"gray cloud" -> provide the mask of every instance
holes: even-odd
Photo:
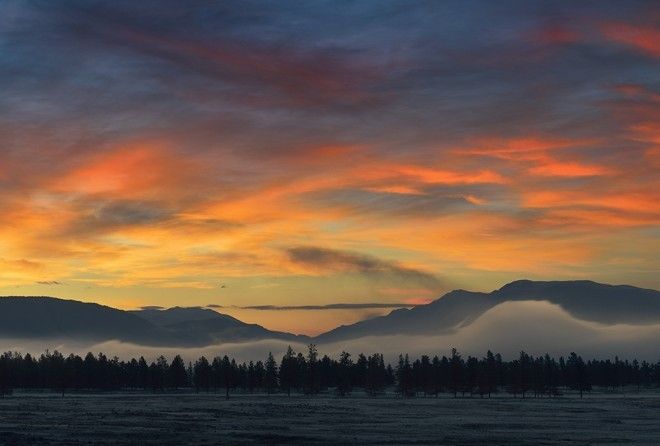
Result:
[[[40,285],[62,285],[65,283],[53,280],[47,280],[45,281],[37,281],[36,283]]]
[[[356,213],[367,213],[386,214],[390,216],[403,215],[418,215],[425,216],[447,214],[462,210],[466,210],[476,207],[464,197],[470,189],[477,191],[476,187],[469,188],[465,187],[452,187],[448,186],[441,188],[427,188],[423,194],[405,194],[382,192],[357,189],[340,189],[309,193],[306,198],[311,202],[333,208],[341,208],[348,209]]]
[[[149,205],[145,203],[121,202],[112,202],[99,207],[90,217],[96,221],[111,226],[127,226],[149,224],[161,220],[169,215],[166,211]]]
[[[64,229],[64,235],[71,235],[75,236],[96,234],[127,227],[158,224],[171,220],[174,216],[173,212],[164,208],[160,203],[125,200],[79,200],[73,203],[79,210],[81,216],[71,225]]]
[[[292,262],[316,269],[325,272],[337,273],[342,272],[354,273],[372,276],[391,276],[398,279],[422,284],[431,288],[439,287],[441,283],[440,279],[431,273],[403,266],[395,262],[380,259],[375,257],[353,252],[335,250],[310,246],[301,246],[286,249],[286,253]]]
[[[148,305],[146,306],[142,306],[138,308],[141,310],[164,310],[165,308],[165,307],[154,305]]]
[[[216,141],[267,157],[280,150],[290,150],[312,140],[377,143],[381,152],[416,152],[458,142],[475,135],[475,129],[488,135],[556,132],[562,135],[610,135],[613,141],[621,134],[622,124],[601,110],[612,83],[649,83],[655,70],[653,60],[602,40],[558,45],[529,38],[554,20],[593,35],[599,32],[589,29],[602,20],[643,21],[645,5],[637,2],[599,2],[599,6],[563,3],[550,6],[514,1],[495,6],[489,2],[441,4],[391,1],[346,3],[340,9],[331,3],[205,2],[190,4],[170,0],[95,2],[64,0],[56,2],[2,2],[1,11],[0,105],[13,112],[0,120],[3,147],[27,158],[23,164],[53,172],[55,165],[31,154],[39,145],[23,139],[43,131],[63,155],[99,148],[103,140],[134,134],[182,132],[194,152],[217,146]],[[415,210],[466,205],[458,199],[436,197],[391,205]],[[604,147],[601,152],[614,153],[621,144],[617,141],[614,149]],[[377,196],[374,205],[388,207]],[[271,111],[285,106],[288,112]]]

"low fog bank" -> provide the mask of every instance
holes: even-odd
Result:
[[[423,354],[436,355],[448,355],[452,347],[456,347],[462,354],[482,356],[488,349],[504,354],[505,359],[515,357],[522,350],[534,355],[549,353],[554,356],[566,355],[573,351],[587,358],[607,358],[617,356],[623,359],[644,359],[654,362],[660,360],[660,325],[602,325],[575,319],[558,306],[545,302],[529,301],[505,302],[493,308],[469,325],[457,328],[451,333],[439,335],[419,336],[398,335],[394,336],[369,337],[343,342],[318,345],[320,353],[336,357],[344,350],[356,355],[361,352],[368,354],[376,352],[383,353],[387,361],[393,362],[401,352],[415,356]],[[142,356],[151,361],[161,354],[169,359],[180,353],[186,361],[192,361],[203,355],[209,357],[226,354],[240,361],[264,359],[270,351],[279,359],[290,344],[296,351],[306,351],[306,344],[275,340],[221,344],[199,348],[176,348],[150,347],[113,341],[92,344],[55,341],[0,340],[0,350],[37,354],[43,353],[46,349],[83,355],[90,351],[95,353],[102,352],[109,356],[118,356],[123,359]]]
[[[406,352],[416,356],[422,354],[449,354],[452,345],[465,355],[482,356],[488,349],[501,353],[506,360],[517,357],[521,349],[536,356],[547,353],[553,356],[567,355],[573,351],[587,358],[603,358],[612,357],[645,359],[651,361],[660,361],[660,325],[633,326],[629,325],[603,325],[575,319],[559,306],[545,302],[523,301],[503,303],[489,310],[470,325],[458,328],[451,333],[431,336],[403,336],[367,337],[350,342],[352,351],[372,351],[374,346],[380,346],[386,355],[395,356],[400,352]]]

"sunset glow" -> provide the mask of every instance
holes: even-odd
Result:
[[[491,290],[515,279],[584,279],[660,289],[660,9],[652,3],[603,2],[600,8],[523,2],[510,9],[486,1],[478,9],[465,4],[309,3],[231,8],[208,2],[184,12],[179,2],[163,1],[157,21],[135,2],[108,2],[104,5],[73,1],[41,3],[9,1],[0,3],[0,295],[44,295],[98,302],[122,308],[219,305],[225,313],[278,330],[312,334],[392,310],[388,308],[293,310],[243,308],[257,305],[290,306],[348,303],[427,303],[453,288]]]

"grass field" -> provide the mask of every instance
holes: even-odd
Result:
[[[476,398],[455,399],[448,397],[399,400],[394,395],[375,399],[354,396],[342,399],[331,396],[305,397],[235,395],[227,400],[220,394],[138,394],[66,395],[18,393],[0,400],[0,445],[152,444],[156,445],[269,444],[542,444],[638,444],[660,445],[660,394],[590,395],[581,400],[572,396],[553,399],[518,399],[502,396],[489,400]]]

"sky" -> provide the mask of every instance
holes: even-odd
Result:
[[[145,306],[207,306],[268,328],[313,334],[402,306],[425,303],[454,288],[488,291],[520,278],[555,280],[586,279],[660,289],[660,7],[654,1],[313,1],[61,1],[0,0],[0,295],[53,295],[129,309]]]

